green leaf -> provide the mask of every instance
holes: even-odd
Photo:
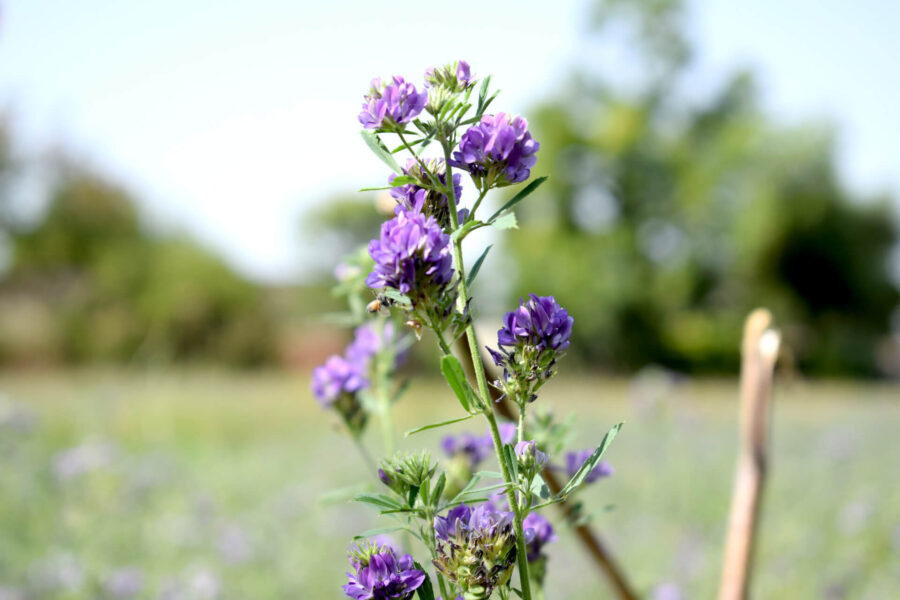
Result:
[[[415,506],[415,501],[418,495],[420,487],[416,486],[411,486],[409,492],[407,504],[409,507],[414,508]]]
[[[471,286],[480,269],[485,258],[488,253],[492,247],[492,245],[488,245],[473,265],[470,271],[466,282],[467,286]]]
[[[606,434],[600,444],[559,493],[556,497],[564,497],[581,485],[591,471],[595,468],[606,451],[621,428],[624,423],[619,423],[610,429]]]
[[[392,397],[392,402],[397,402],[405,393],[409,388],[411,384],[411,379],[406,377],[400,384],[397,388]]]
[[[365,142],[375,155],[397,174],[402,174],[402,170],[392,154],[378,136],[378,135],[368,130],[362,130],[361,134]]]
[[[425,578],[421,586],[415,591],[419,600],[435,600],[434,592],[433,589],[428,572],[419,562],[415,561],[414,564],[415,568],[425,573]]]
[[[480,403],[478,398],[475,394],[465,376],[464,371],[458,359],[452,355],[444,355],[441,360],[441,370],[444,376],[466,413],[473,414],[472,406],[479,407]]]
[[[356,501],[367,503],[378,507],[396,510],[403,508],[399,501],[383,494],[362,493],[364,494],[358,494],[355,498]]]
[[[436,423],[431,424],[406,431],[404,436],[408,437],[413,434],[428,430],[468,420],[478,415],[476,414],[470,414],[466,416],[459,418]]]
[[[450,502],[451,505],[456,503],[460,503],[462,499],[469,491],[473,489],[476,484],[484,478],[477,472],[469,481],[466,485]]]
[[[398,187],[409,184],[413,184],[417,183],[416,179],[412,177],[404,175],[397,175],[392,179],[390,184],[390,188],[386,188],[388,189]]]
[[[465,490],[464,492],[460,492],[454,499],[454,500],[471,495],[495,490],[499,489],[503,489],[515,484],[504,482],[503,483],[495,484],[478,488]]]
[[[548,176],[543,176],[534,180],[521,190],[512,198],[508,201],[489,218],[487,222],[491,223],[502,213],[510,209],[520,202],[533,192],[548,179]]]
[[[451,235],[451,240],[453,241],[462,240],[471,232],[487,225],[486,223],[474,219],[465,222],[455,231]]]
[[[355,498],[358,494],[363,493],[365,489],[371,487],[367,484],[357,484],[333,490],[321,495],[318,500],[321,505],[329,505],[346,502]]]
[[[537,473],[531,483],[530,492],[536,497],[544,501],[550,499],[551,495],[549,487],[540,474]]]
[[[388,190],[392,188],[389,186],[383,186],[381,187],[369,187],[361,188],[357,191],[360,192],[379,191]]]
[[[404,306],[408,306],[412,304],[410,299],[405,295],[394,289],[387,288],[383,290],[382,295],[392,300],[397,304]]]
[[[480,116],[486,106],[485,107],[485,102],[489,88],[491,77],[490,75],[483,79],[479,90],[477,108],[477,115]]]
[[[518,481],[519,477],[518,466],[518,461],[516,457],[514,447],[511,443],[508,443],[503,445],[503,452],[504,458],[507,464],[508,472],[512,474],[513,481]]]
[[[445,487],[446,481],[446,472],[442,470],[436,482],[429,501],[429,505],[437,506],[439,503]]]
[[[502,473],[495,471],[480,471],[474,474],[476,477],[485,478],[489,478],[502,479]]]
[[[517,220],[514,212],[508,211],[503,213],[490,222],[490,224],[499,230],[514,229],[518,228]]]

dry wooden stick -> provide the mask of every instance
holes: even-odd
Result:
[[[593,560],[606,577],[610,587],[618,600],[638,600],[639,596],[634,592],[620,567],[597,533],[588,524],[576,524],[574,528],[576,535]],[[491,387],[491,394],[498,412],[507,420],[514,422],[518,419],[506,398],[501,400],[499,391]],[[552,494],[556,494],[563,488],[556,473],[548,467],[541,472]],[[574,523],[576,508],[571,504],[564,500],[556,505],[570,523]],[[458,344],[460,352],[469,358],[464,364],[469,376],[473,377],[472,364],[473,358],[467,344]],[[481,356],[480,359],[490,380],[496,380],[499,376],[496,367]]]
[[[748,597],[756,529],[760,512],[761,495],[766,475],[768,417],[774,368],[780,344],[780,337],[777,331],[770,329],[772,317],[767,309],[757,309],[750,314],[745,322],[740,385],[739,450],[718,600],[742,600]]]

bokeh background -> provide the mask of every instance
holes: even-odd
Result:
[[[519,211],[519,230],[473,235],[472,257],[495,244],[474,292],[485,329],[525,293],[552,294],[575,318],[574,340],[560,375],[541,398],[559,414],[577,413],[576,442],[588,446],[615,421],[628,421],[609,458],[618,472],[588,494],[594,522],[639,590],[649,598],[708,598],[716,588],[735,453],[738,352],[742,319],[756,305],[771,308],[783,337],[775,394],[773,473],[765,501],[755,592],[759,598],[893,598],[900,586],[900,450],[891,440],[900,424],[900,127],[896,3],[629,0],[423,3],[159,2],[0,1],[0,598],[337,598],[351,535],[379,523],[368,510],[328,491],[369,484],[370,475],[308,393],[308,372],[347,341],[347,333],[322,317],[342,306],[330,292],[334,265],[378,232],[378,197],[356,189],[383,184],[387,173],[359,140],[356,114],[370,78],[400,73],[418,83],[424,68],[461,57],[503,89],[496,106],[527,117],[541,148],[535,174],[552,177]],[[428,338],[413,351],[411,392],[397,408],[401,427],[452,416],[454,405],[436,375]],[[561,542],[551,550],[550,597],[604,597],[599,578],[560,522]],[[437,434],[403,443],[439,447]]]

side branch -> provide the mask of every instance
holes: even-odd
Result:
[[[618,600],[638,600],[639,596],[633,589],[621,568],[599,536],[588,524],[579,524],[574,527],[575,532],[583,547],[606,578],[613,593]],[[517,418],[507,399],[499,400],[501,392],[490,386],[491,399],[499,414],[506,420],[515,422]],[[541,474],[554,496],[563,488],[556,473],[548,467],[543,470]],[[471,376],[474,370],[473,356],[468,345],[460,343],[460,356],[466,356],[467,360],[461,361]],[[570,524],[575,510],[568,501],[561,501],[556,505]],[[479,356],[483,368],[493,381],[499,376],[494,366]]]

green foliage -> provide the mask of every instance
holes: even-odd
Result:
[[[859,198],[841,185],[834,162],[834,140],[828,129],[811,125],[789,128],[776,124],[760,112],[751,74],[736,72],[721,90],[698,102],[689,102],[677,91],[691,52],[681,29],[681,3],[665,1],[648,3],[620,0],[598,3],[595,25],[597,36],[620,25],[635,36],[634,62],[644,77],[635,90],[584,72],[555,98],[538,107],[531,122],[541,146],[537,168],[554,174],[519,211],[520,229],[506,236],[519,269],[513,299],[529,292],[554,295],[576,319],[572,352],[591,364],[627,371],[652,362],[690,371],[735,370],[741,324],[746,312],[761,304],[770,307],[784,326],[787,344],[803,372],[876,374],[875,351],[888,332],[890,315],[900,298],[888,272],[891,251],[899,237],[888,199]]]
[[[184,237],[158,237],[145,232],[132,199],[124,190],[95,174],[71,166],[62,173],[52,192],[46,214],[32,229],[12,231],[12,263],[9,276],[0,290],[0,304],[9,305],[10,299],[25,298],[29,304],[47,308],[41,314],[45,329],[53,331],[45,346],[35,349],[40,356],[22,356],[21,339],[0,338],[0,361],[30,360],[75,362],[94,361],[219,361],[234,365],[256,365],[274,359],[274,320],[259,289],[234,273],[216,256]]]

